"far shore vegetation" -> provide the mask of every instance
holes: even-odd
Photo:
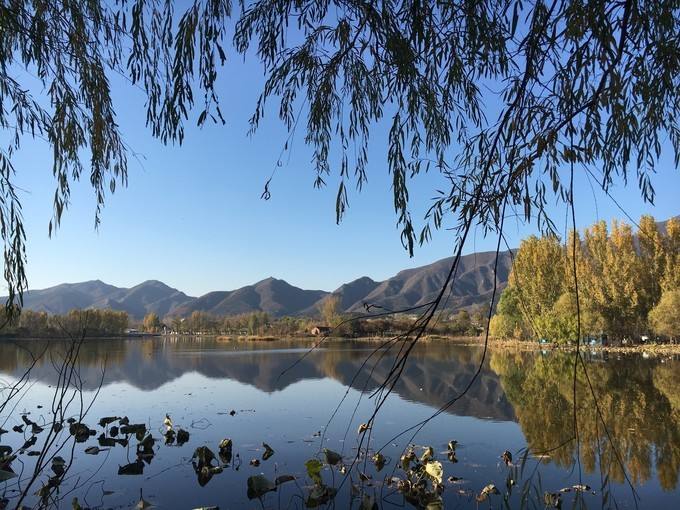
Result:
[[[295,337],[330,336],[344,338],[377,337],[393,336],[408,330],[417,316],[399,315],[390,317],[353,320],[337,311],[337,301],[332,297],[325,301],[320,317],[274,317],[264,312],[257,312],[231,316],[217,316],[196,310],[187,317],[176,317],[161,319],[154,313],[147,314],[142,321],[134,320],[125,312],[99,309],[73,310],[66,314],[60,315],[23,309],[17,319],[9,323],[2,332],[4,337],[65,337],[84,334],[89,337],[117,336],[143,334],[208,335],[229,338],[274,339]],[[461,310],[442,318],[430,331],[430,335],[441,337],[477,337],[483,333],[484,314],[481,308],[471,311]]]
[[[642,216],[636,235],[629,224],[615,220],[609,228],[605,222],[598,222],[580,234],[569,233],[566,243],[554,236],[530,237],[522,242],[513,259],[513,267],[490,324],[490,337],[496,340],[526,341],[564,345],[574,344],[579,332],[582,340],[590,344],[621,345],[660,343],[675,343],[680,337],[680,219],[671,219],[660,228],[652,216]],[[4,329],[3,336],[26,337],[62,337],[76,334],[96,337],[142,334],[210,335],[225,338],[264,340],[297,337],[379,338],[399,335],[409,330],[418,315],[399,314],[368,318],[360,318],[342,312],[339,296],[332,294],[322,302],[315,317],[274,317],[262,311],[231,316],[217,316],[197,310],[186,317],[160,317],[155,313],[149,313],[141,320],[132,318],[122,311],[92,309],[71,311],[63,316],[25,310]],[[440,314],[428,330],[429,339],[472,338],[484,336],[488,311],[479,304],[471,310],[454,310]],[[575,282],[578,282],[578,314]]]

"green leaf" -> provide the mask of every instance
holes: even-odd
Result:
[[[519,4],[517,1],[514,6],[513,13],[513,15],[511,27],[511,36],[514,37],[516,30],[519,17],[519,12],[518,10]]]
[[[318,459],[309,459],[305,464],[306,469],[308,475],[313,482],[320,485],[322,484],[322,479],[320,474],[322,469],[323,465]]]

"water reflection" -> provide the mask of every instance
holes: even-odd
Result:
[[[666,491],[677,488],[680,463],[680,361],[672,359],[645,360],[638,356],[620,356],[616,357],[600,357],[587,363],[589,378],[605,423],[631,481],[637,485],[649,481],[656,471],[660,486]],[[545,356],[536,356],[530,353],[512,354],[505,352],[492,352],[491,367],[499,376],[502,386],[515,411],[516,416],[529,445],[536,451],[548,450],[568,440],[573,434],[573,356],[555,353]],[[577,423],[581,444],[579,459],[585,471],[592,474],[598,468],[597,453],[600,449],[603,469],[613,481],[624,482],[624,473],[603,426],[597,419],[597,410],[584,373],[578,370],[577,397],[578,402]],[[551,452],[549,460],[565,468],[571,468],[576,459],[576,443],[570,442],[563,447]]]
[[[200,444],[216,445],[229,433],[246,459],[260,454],[251,453],[264,439],[277,449],[276,459],[294,473],[316,452],[317,445],[306,440],[322,426],[348,384],[370,392],[383,381],[389,370],[390,357],[376,366],[362,364],[376,345],[336,341],[302,359],[308,344],[292,341],[264,342],[219,342],[213,339],[152,339],[95,340],[84,343],[80,357],[81,374],[86,391],[97,388],[105,365],[105,387],[98,402],[97,417],[124,410],[139,421],[160,420],[167,411],[186,425],[207,417],[217,425],[204,431],[193,429],[185,457]],[[471,488],[478,490],[491,480],[502,487],[505,478],[498,466],[500,453],[507,448],[516,451],[527,444],[535,451],[551,449],[571,438],[573,431],[573,357],[567,353],[517,353],[492,349],[473,389],[417,439],[427,444],[444,444],[454,438],[462,441],[461,464],[446,466],[447,474],[469,478]],[[659,505],[675,497],[680,469],[680,359],[644,359],[640,356],[608,356],[600,354],[586,359],[590,383],[598,397],[598,404],[631,481],[644,492],[643,503]],[[461,393],[473,375],[482,356],[479,348],[432,342],[417,346],[395,390],[396,395],[375,440],[378,444]],[[585,375],[579,371],[577,423],[582,445],[577,453],[588,482],[599,490],[600,470],[615,482],[624,482],[624,475],[597,415]],[[7,380],[18,377],[32,361],[31,354],[48,347],[48,354],[37,363],[31,376],[43,382],[44,397],[57,378],[50,358],[59,355],[61,344],[40,341],[0,342],[0,371]],[[577,449],[572,441],[544,458],[543,486],[556,490],[574,478]],[[177,464],[174,448],[158,449],[154,464],[154,483],[178,491],[164,498],[186,498],[189,506],[195,494],[183,494],[181,488],[186,486],[186,471],[164,471]],[[243,499],[246,478],[255,468],[244,467],[243,471],[202,487],[213,501],[220,501],[222,484],[228,484]],[[351,419],[351,404],[340,417],[330,445],[342,449],[342,433]],[[114,471],[132,461],[116,450],[111,454]],[[226,413],[233,406],[238,410],[256,408],[258,413],[240,412],[233,418]],[[115,480],[124,488],[137,491],[136,482]],[[402,443],[389,452],[396,459]],[[448,491],[446,498],[453,498],[456,492]]]
[[[307,349],[298,342],[288,341],[266,342],[219,342],[213,339],[156,339],[123,339],[93,340],[83,345],[80,358],[85,389],[95,389],[101,378],[101,367],[106,364],[105,384],[125,382],[139,389],[151,391],[189,372],[195,372],[210,378],[235,380],[268,393],[282,390],[301,380],[331,378],[345,385],[352,383],[355,388],[372,391],[385,379],[392,359],[388,356],[374,368],[373,363],[363,364],[375,345],[353,342],[332,342],[301,360]],[[463,346],[429,344],[415,351],[395,390],[403,398],[437,408],[464,389],[477,367],[481,351]],[[451,412],[455,414],[506,421],[514,419],[513,411],[500,386],[497,377],[489,368],[487,362],[478,382]],[[0,371],[17,377],[31,361],[31,355],[44,349],[45,341],[21,342],[22,350],[9,342],[0,342]],[[33,376],[49,384],[55,383],[56,375],[47,355],[34,368]],[[50,349],[53,354],[60,350],[59,343],[53,342]],[[295,364],[294,370],[285,371]]]

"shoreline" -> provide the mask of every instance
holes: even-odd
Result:
[[[318,343],[335,343],[344,342],[369,343],[373,344],[387,341],[390,337],[382,337],[378,336],[349,338],[332,336],[326,337],[308,335],[298,336],[246,335],[219,335],[213,334],[193,335],[187,334],[177,335],[146,334],[136,335],[87,336],[84,340],[119,340],[192,339],[197,340],[205,338],[221,342],[260,342],[267,343],[287,341],[307,342],[311,345]],[[653,355],[680,354],[680,343],[672,344],[645,343],[633,345],[611,345],[607,346],[583,344],[579,347],[582,352],[606,352],[624,354],[630,354],[635,353]],[[488,348],[493,349],[498,349],[520,351],[551,351],[572,352],[576,350],[576,345],[540,344],[536,341],[489,338]],[[425,335],[419,341],[426,343],[445,343],[458,346],[483,347],[485,337],[432,335]],[[67,341],[69,337],[16,337],[0,335],[0,342],[7,341],[37,341],[42,340]]]
[[[354,338],[338,337],[296,336],[279,337],[254,335],[250,336],[237,336],[215,335],[216,341],[227,342],[233,341],[240,342],[246,341],[255,342],[306,341],[311,343],[342,342],[374,343],[387,341],[389,337],[358,337]],[[658,355],[665,354],[680,354],[680,343],[670,344],[647,343],[632,345],[610,346],[583,344],[579,346],[580,351],[624,353],[646,353]],[[553,351],[572,352],[578,347],[574,344],[569,345],[541,344],[535,341],[520,340],[514,339],[509,340],[503,339],[489,338],[488,348],[522,351]],[[471,337],[428,335],[419,340],[427,343],[441,342],[459,346],[484,347],[484,337]]]

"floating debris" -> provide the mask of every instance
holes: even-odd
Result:
[[[560,509],[562,505],[561,494],[559,493],[551,493],[546,491],[544,494],[544,503],[547,508],[553,508]]]
[[[327,464],[334,466],[336,465],[342,461],[342,456],[338,453],[327,448],[324,448],[323,450]]]
[[[486,500],[490,495],[496,495],[500,493],[494,484],[488,484],[481,490],[480,494],[476,498],[478,502],[482,502]]]
[[[272,457],[273,456],[275,452],[274,451],[268,444],[263,442],[262,445],[265,449],[265,450],[262,456],[262,460],[265,461]]]
[[[74,437],[76,442],[80,443],[84,442],[88,440],[90,436],[95,436],[96,432],[83,423],[77,422],[72,422],[69,427],[69,433]]]
[[[117,444],[115,439],[108,437],[107,437],[102,432],[98,438],[97,440],[100,447],[104,447],[109,448],[113,447]]]
[[[280,485],[287,482],[296,480],[296,477],[292,475],[279,475],[275,480],[275,485]]]
[[[136,510],[145,510],[154,506],[151,503],[147,501],[143,498],[142,489],[140,489],[140,499],[136,506],[135,507]]]
[[[176,435],[175,431],[171,428],[167,430],[164,432],[165,442],[166,445],[170,445],[174,443],[176,436]]]
[[[247,495],[248,499],[259,499],[267,493],[269,492],[276,491],[277,485],[262,475],[256,475],[248,477],[247,481]]]
[[[232,459],[232,439],[226,438],[220,442],[219,447],[219,455],[220,459],[224,465],[230,464]]]
[[[139,459],[135,462],[131,463],[124,466],[119,466],[118,475],[142,475],[144,468],[144,463]]]
[[[101,427],[105,427],[119,419],[119,417],[104,417],[100,419],[98,423]]]
[[[386,463],[386,459],[382,453],[378,452],[373,455],[372,460],[374,464],[376,469],[378,472],[382,470]]]
[[[102,451],[109,451],[100,449],[98,446],[91,446],[87,448],[86,448],[84,452],[87,454],[92,455],[96,455],[100,453]]]
[[[177,436],[176,438],[178,447],[188,442],[190,437],[190,436],[189,432],[183,429],[181,429],[177,432]]]
[[[200,486],[204,486],[209,482],[213,475],[222,472],[222,466],[213,466],[213,461],[215,461],[215,455],[207,446],[201,446],[196,449],[192,457],[192,464],[197,475],[198,482]]]

